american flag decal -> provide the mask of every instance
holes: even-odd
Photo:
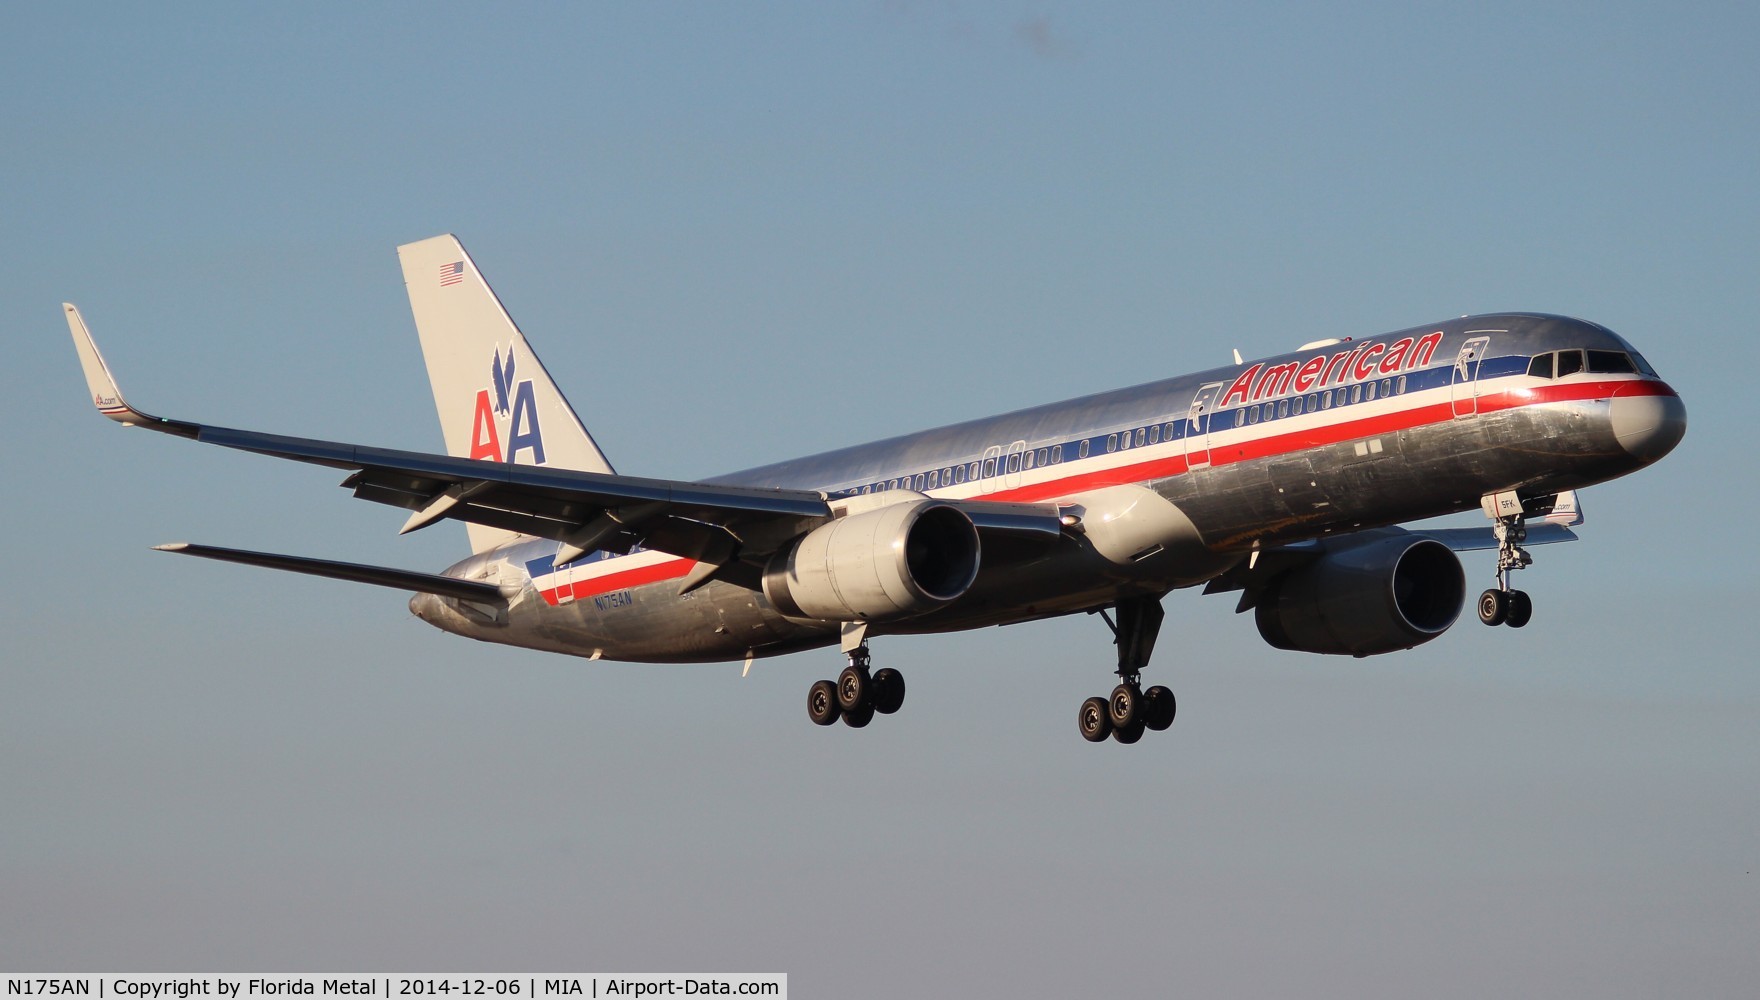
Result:
[[[440,283],[442,287],[461,283],[464,279],[464,265],[462,260],[440,266]]]

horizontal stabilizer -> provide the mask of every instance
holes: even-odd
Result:
[[[371,584],[405,591],[422,592],[485,604],[505,606],[506,598],[495,585],[432,574],[305,557],[234,549],[187,543],[171,543],[154,547],[157,550]]]

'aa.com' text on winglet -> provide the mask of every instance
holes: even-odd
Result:
[[[198,428],[194,425],[152,416],[130,406],[122,395],[113,376],[97,347],[77,307],[70,303],[62,304],[93,402],[99,413],[126,426],[138,426],[191,438],[197,437]]]

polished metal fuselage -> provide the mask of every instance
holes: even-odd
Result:
[[[1621,444],[1610,415],[1612,397],[1628,391],[1674,396],[1657,378],[1640,374],[1538,379],[1526,375],[1531,356],[1565,348],[1632,352],[1622,339],[1594,323],[1536,313],[1473,316],[1356,341],[1320,345],[1263,362],[1219,368],[724,475],[715,483],[817,490],[834,499],[897,488],[939,497],[1071,503],[1111,487],[1140,484],[1179,508],[1200,536],[1203,552],[1173,548],[1126,563],[1099,559],[1077,530],[1036,548],[985,553],[977,581],[965,595],[936,613],[871,627],[870,633],[948,631],[1103,608],[1123,597],[1189,586],[1227,570],[1254,549],[1473,509],[1488,494],[1510,490],[1535,497],[1606,481],[1648,464]],[[692,663],[770,655],[837,642],[839,623],[787,619],[758,592],[718,581],[681,596],[678,581],[691,563],[662,553],[603,554],[557,573],[545,563],[558,543],[537,539],[474,556],[447,574],[498,583],[512,598],[506,611],[489,615],[418,597],[417,613],[442,628],[480,639],[596,658]],[[1396,366],[1385,365],[1401,343],[1408,344]],[[1430,337],[1420,363],[1415,346]]]

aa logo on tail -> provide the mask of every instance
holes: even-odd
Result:
[[[530,464],[541,465],[546,461],[532,379],[515,382],[515,348],[510,344],[504,359],[498,347],[492,357],[491,385],[479,390],[476,396],[469,458],[476,460],[517,462],[520,451],[531,451]],[[501,444],[505,432],[506,452]]]

